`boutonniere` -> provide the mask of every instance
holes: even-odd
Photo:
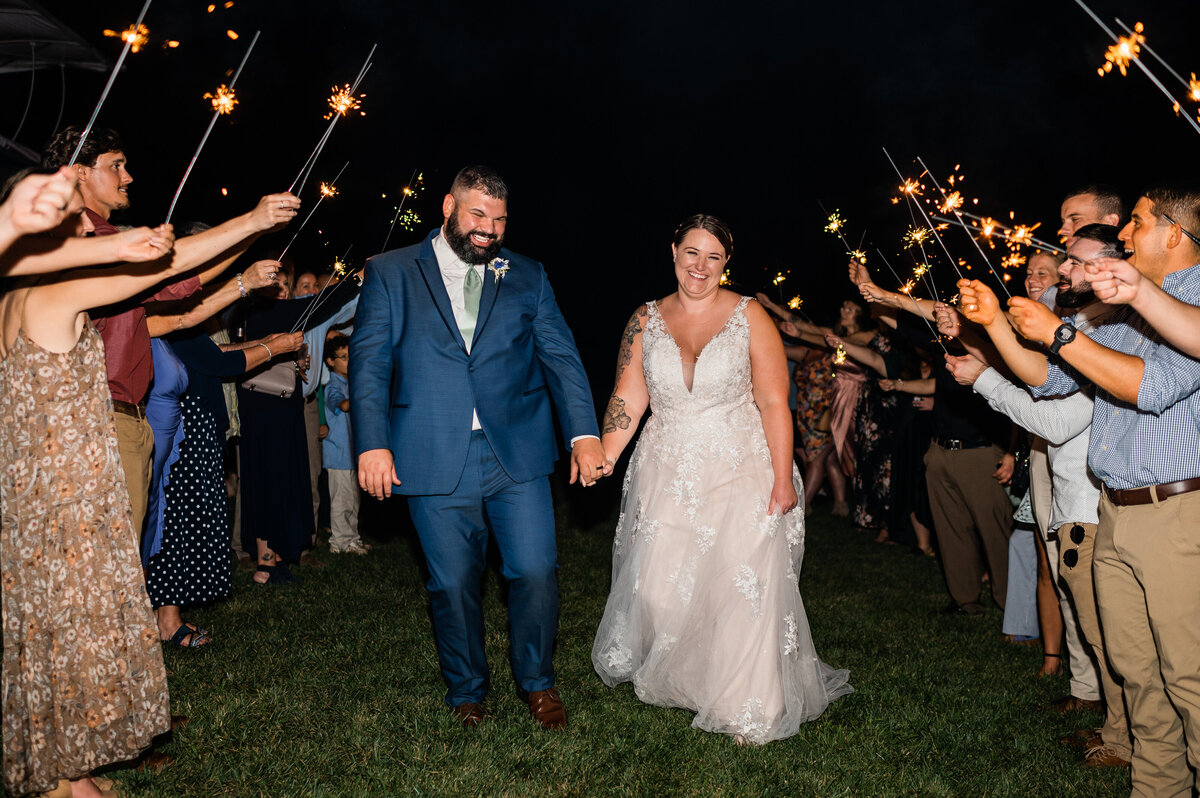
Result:
[[[494,278],[494,282],[498,283],[507,273],[510,268],[510,263],[508,259],[496,258],[489,264],[488,268],[493,274]]]

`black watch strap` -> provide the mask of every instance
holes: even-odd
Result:
[[[1065,322],[1056,329],[1053,340],[1049,347],[1049,352],[1056,355],[1062,347],[1075,339],[1077,331],[1075,327],[1069,323]]]

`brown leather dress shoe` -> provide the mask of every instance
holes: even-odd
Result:
[[[468,729],[473,729],[479,726],[487,716],[485,708],[482,703],[468,702],[451,708],[452,713],[461,721],[463,728]]]
[[[1067,714],[1079,711],[1090,711],[1100,713],[1104,713],[1104,706],[1103,701],[1082,699],[1074,696],[1069,696],[1064,698],[1053,701],[1050,706],[1060,714]]]
[[[557,688],[553,687],[549,689],[531,692],[526,699],[533,719],[545,729],[554,730],[566,729],[567,721],[565,708]]]
[[[1118,767],[1130,767],[1130,761],[1123,758],[1110,746],[1101,741],[1099,745],[1089,747],[1084,753],[1084,766],[1095,768]]]

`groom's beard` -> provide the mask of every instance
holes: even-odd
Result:
[[[458,224],[456,213],[448,218],[445,229],[445,238],[454,253],[464,262],[471,265],[488,264],[498,256],[503,243],[503,236],[490,235],[491,242],[485,248],[480,248],[470,240],[469,234],[464,233]]]

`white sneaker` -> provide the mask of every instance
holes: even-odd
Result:
[[[331,546],[330,552],[334,554],[339,554],[348,553],[360,555],[364,555],[368,553],[368,548],[359,542],[355,542],[345,546],[339,547],[335,547]]]

